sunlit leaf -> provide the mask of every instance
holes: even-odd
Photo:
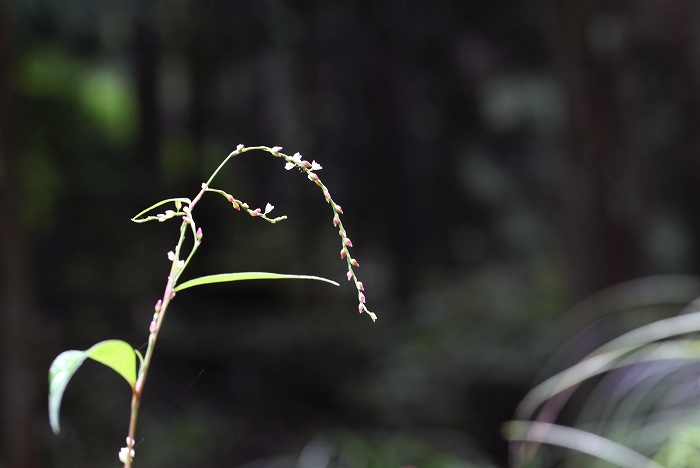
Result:
[[[226,282],[251,280],[272,279],[295,279],[316,280],[326,282],[338,286],[340,285],[336,282],[322,277],[315,276],[283,274],[260,272],[240,272],[238,273],[231,273],[210,275],[197,278],[187,281],[177,286],[174,290],[178,291],[192,287],[201,285]]]
[[[136,380],[136,357],[134,349],[127,343],[119,340],[109,340],[98,343],[86,351],[71,350],[63,352],[53,361],[49,371],[49,416],[52,429],[55,433],[60,433],[59,417],[60,407],[65,388],[76,371],[88,357],[104,364],[116,371],[126,380],[133,390]]]
[[[128,343],[118,340],[108,340],[97,344],[86,351],[89,357],[111,368],[122,376],[129,384],[133,389],[136,382],[136,355],[133,348]]]

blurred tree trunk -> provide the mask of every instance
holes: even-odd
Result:
[[[625,7],[619,2],[605,2],[570,0],[545,0],[545,29],[555,72],[563,86],[567,118],[562,151],[566,170],[555,184],[557,197],[562,203],[562,217],[574,284],[574,294],[580,298],[602,288],[643,274],[645,259],[643,244],[645,230],[645,164],[644,151],[630,129],[634,128],[641,102],[638,71],[631,53],[625,25],[615,13],[606,13],[606,8]]]
[[[137,141],[136,152],[137,160],[136,164],[140,171],[139,181],[143,183],[142,192],[148,194],[153,192],[152,182],[158,180],[161,137],[162,132],[158,98],[158,79],[159,51],[158,36],[155,26],[155,1],[145,0],[140,3],[141,12],[135,23],[135,31],[133,49],[133,57],[137,86],[140,120],[140,126]]]
[[[2,355],[2,458],[0,465],[10,468],[30,468],[38,466],[38,453],[34,426],[37,391],[37,382],[33,372],[33,358],[34,314],[31,298],[29,258],[21,217],[21,170],[17,145],[17,108],[9,79],[13,48],[9,19],[5,10],[0,7],[0,197],[3,207],[3,217],[0,226],[0,304]]]

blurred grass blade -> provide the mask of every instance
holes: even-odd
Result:
[[[622,467],[629,468],[664,468],[660,464],[631,449],[599,435],[577,429],[543,422],[511,421],[503,425],[503,431],[506,438],[512,441],[524,441],[538,443],[545,443],[571,449],[588,454]]]
[[[180,291],[191,287],[208,284],[227,282],[251,280],[272,279],[299,279],[323,281],[334,285],[339,286],[337,282],[321,277],[316,276],[302,275],[282,274],[262,272],[241,272],[239,273],[231,273],[210,275],[197,278],[187,281],[177,286],[174,291]]]
[[[673,305],[686,306],[700,295],[700,280],[699,276],[681,275],[660,275],[640,278],[610,286],[588,297],[577,304],[566,313],[563,319],[564,334],[573,334],[587,326],[591,322],[617,312],[638,310],[654,306]]]
[[[516,416],[520,419],[527,419],[532,415],[538,406],[558,393],[580,383],[589,378],[620,366],[619,360],[636,350],[657,341],[689,333],[700,331],[700,312],[693,312],[655,322],[638,328],[622,335],[599,348],[586,358],[580,362],[546,380],[531,390],[521,402],[516,411]],[[634,363],[627,360],[623,365],[628,365]]]
[[[629,350],[616,350],[600,355],[589,357],[561,372],[549,378],[535,387],[526,395],[518,406],[515,413],[517,418],[527,419],[534,413],[538,406],[559,393],[580,383],[593,376],[606,372],[615,367],[615,362],[620,358],[626,354]]]
[[[669,338],[680,335],[700,331],[700,312],[693,312],[665,319],[659,320],[626,333],[602,346],[593,354],[605,352],[616,349],[639,347],[651,342]]]
[[[57,434],[60,432],[59,415],[61,402],[66,386],[76,371],[88,357],[93,359],[113,369],[125,379],[133,390],[136,380],[136,356],[134,350],[128,343],[118,340],[109,340],[98,343],[86,351],[70,350],[59,354],[50,366],[49,375],[49,418],[53,432]]]

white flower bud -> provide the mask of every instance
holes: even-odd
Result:
[[[130,449],[127,447],[123,447],[120,449],[119,456],[119,461],[125,464],[127,463],[127,459],[133,460],[135,453],[134,449]]]

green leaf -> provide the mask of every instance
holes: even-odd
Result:
[[[128,343],[118,340],[108,340],[97,344],[86,351],[89,357],[111,368],[122,376],[133,389],[136,382],[136,355],[134,350]]]
[[[128,343],[118,340],[108,340],[96,344],[86,351],[70,350],[59,354],[50,366],[49,375],[49,414],[50,422],[53,432],[57,434],[60,432],[59,417],[60,406],[66,386],[76,371],[88,357],[104,364],[116,371],[127,381],[133,390],[136,380],[136,355],[134,350]]]
[[[59,413],[62,396],[69,381],[77,369],[87,357],[84,352],[72,350],[61,353],[53,362],[49,371],[49,416],[52,429],[55,434],[60,433],[59,418]]]
[[[174,291],[180,291],[191,287],[208,284],[226,282],[251,280],[270,279],[297,279],[316,280],[326,282],[338,286],[340,285],[336,282],[322,277],[315,276],[283,274],[260,272],[241,272],[237,273],[218,274],[205,276],[187,281],[177,286]]]

